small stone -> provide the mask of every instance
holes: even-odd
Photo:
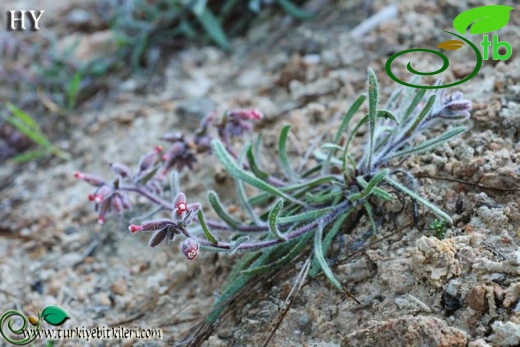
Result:
[[[100,292],[97,296],[96,301],[99,305],[104,306],[111,306],[112,303],[108,295],[104,292]]]
[[[125,280],[121,279],[119,279],[110,286],[111,291],[112,290],[114,294],[122,296],[125,295],[127,288],[127,284]]]
[[[467,298],[468,306],[478,312],[483,313],[488,310],[488,303],[486,299],[487,290],[485,285],[477,285],[471,289],[471,290],[468,294]]]
[[[72,267],[79,263],[83,260],[83,255],[79,253],[68,253],[61,257],[60,262],[63,267]]]
[[[502,346],[506,347],[513,346],[520,346],[520,325],[510,321],[506,322],[499,321],[495,321],[491,327],[493,330],[494,334],[490,336],[490,340],[492,341],[494,346]]]
[[[295,320],[296,324],[299,328],[304,334],[309,335],[311,334],[312,326],[312,320],[311,320],[309,315],[305,313],[301,313],[300,315],[299,313]]]
[[[145,285],[147,289],[158,289],[160,285],[161,282],[165,280],[165,277],[163,273],[162,272],[158,272],[158,273],[148,277]]]
[[[67,16],[67,23],[70,25],[78,27],[85,26],[87,26],[91,21],[91,16],[89,12],[85,10],[77,8],[72,10],[71,10]]]
[[[482,339],[477,339],[477,340],[469,342],[468,345],[468,347],[492,347],[491,345],[486,342]]]

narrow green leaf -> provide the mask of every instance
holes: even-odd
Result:
[[[198,35],[196,30],[195,29],[189,22],[185,20],[181,20],[181,21],[178,27],[178,30],[183,33],[186,38],[193,40],[195,40],[196,39]]]
[[[386,191],[382,189],[377,187],[373,187],[371,193],[381,199],[387,201],[391,201],[393,200],[393,196],[389,193]],[[368,182],[365,181],[364,178],[359,176],[360,177],[356,177],[356,181],[357,181],[359,185],[365,189],[368,185]]]
[[[208,191],[208,200],[210,204],[220,218],[227,224],[232,228],[237,229],[239,228],[240,222],[236,221],[233,217],[231,217],[221,203],[216,192],[212,191]]]
[[[314,17],[314,14],[307,11],[301,9],[289,0],[277,0],[278,4],[290,15],[295,18],[302,20],[304,20],[309,19]]]
[[[231,254],[235,253],[240,245],[250,240],[250,237],[248,236],[241,236],[237,238],[232,242],[230,250],[230,254]]]
[[[353,202],[361,199],[365,199],[372,194],[377,185],[386,177],[389,175],[390,170],[388,169],[384,169],[377,173],[368,183],[362,192],[353,194],[351,196],[349,200]],[[364,181],[365,183],[364,178],[360,177],[355,178],[360,186]]]
[[[390,170],[387,167],[379,172],[370,180],[368,184],[365,188],[364,191],[364,195],[367,196],[371,194],[374,187],[380,183],[383,179],[389,175]]]
[[[215,237],[210,231],[207,226],[203,213],[200,209],[198,212],[198,218],[200,225],[207,240],[214,244],[218,244],[218,240]]]
[[[423,99],[427,91],[427,89],[420,89],[416,92],[415,96],[404,113],[403,117],[402,124],[405,124],[406,122],[413,113],[417,107]]]
[[[398,182],[394,180],[389,177],[384,178],[387,182],[387,183],[396,189],[410,196],[411,198],[416,200],[429,209],[438,216],[445,220],[451,225],[453,224],[451,217],[439,208],[427,200]]]
[[[280,240],[287,241],[287,239],[280,231],[277,226],[277,222],[278,216],[281,211],[283,207],[283,199],[279,199],[271,210],[268,217],[269,229],[272,234],[278,239]]]
[[[401,97],[403,90],[403,88],[396,88],[392,93],[385,106],[385,109],[389,110],[393,110],[398,101],[399,97]]]
[[[225,290],[221,294],[213,306],[214,308],[211,312],[206,319],[208,324],[212,324],[216,322],[222,312],[226,309],[226,305],[228,301],[232,299],[249,281],[253,276],[251,275],[242,275],[237,277],[235,281]]]
[[[250,143],[247,147],[246,155],[252,172],[260,179],[264,181],[268,179],[269,175],[261,170],[258,165],[255,158],[252,148],[253,147]]]
[[[323,272],[327,278],[332,284],[332,285],[340,291],[344,291],[339,281],[335,277],[332,271],[326,261],[323,251],[322,240],[323,228],[323,224],[320,223],[315,232],[314,239],[314,247],[313,247],[315,258],[320,266]]]
[[[397,152],[393,155],[389,156],[385,162],[395,158],[408,155],[421,153],[427,151],[448,141],[452,138],[466,131],[468,129],[465,127],[457,127],[442,134],[437,137],[423,142],[411,148],[408,148]]]
[[[285,255],[279,259],[274,262],[268,264],[244,270],[240,272],[244,274],[256,275],[270,271],[278,269],[289,263],[297,256],[302,253],[303,250],[307,245],[309,241],[312,236],[312,233],[306,233],[290,251]]]
[[[207,0],[196,0],[193,5],[193,11],[196,16],[199,16],[203,14],[206,8]]]
[[[49,154],[49,151],[46,149],[37,149],[39,150],[29,151],[25,152],[17,155],[11,158],[14,162],[20,163],[38,159],[39,158],[41,157]]]
[[[406,133],[405,137],[410,137],[413,133],[421,123],[426,116],[428,115],[434,104],[436,100],[436,95],[431,95],[428,99],[427,103],[426,104],[421,111],[410,128],[406,131]]]
[[[262,222],[257,215],[252,207],[246,194],[244,183],[242,180],[235,180],[236,189],[242,208],[247,211],[250,216],[257,225],[261,225]],[[242,167],[243,158],[246,156],[247,147],[244,147],[239,154],[238,159],[238,163],[239,167]]]
[[[278,217],[278,224],[287,224],[306,221],[311,220],[315,220],[320,217],[331,211],[335,207],[333,206],[320,209],[316,209],[298,214],[290,214],[287,216],[282,217]]]
[[[331,143],[326,143],[321,146],[321,149],[326,150],[340,150],[338,151],[343,152],[344,148],[338,145]],[[331,151],[330,151],[331,153],[333,152]]]
[[[212,140],[212,146],[215,154],[219,160],[226,168],[229,172],[234,178],[242,180],[251,185],[266,192],[271,194],[285,199],[297,204],[303,204],[302,202],[297,200],[286,194],[277,188],[267,183],[248,173],[238,166],[234,160],[231,156],[226,150],[223,144],[218,140]]]
[[[372,231],[372,236],[376,235],[377,231],[377,226],[375,222],[374,217],[373,211],[371,205],[367,202],[366,201],[363,205],[364,208],[367,213],[368,218],[371,225]]]
[[[314,187],[337,181],[335,176],[329,175],[331,176],[324,176],[320,177],[300,183],[283,187],[279,189],[283,192],[287,192],[296,190],[301,189],[306,189],[308,190]],[[259,204],[268,200],[272,195],[263,192],[249,199],[249,202],[253,205]]]
[[[368,86],[369,108],[368,118],[369,130],[369,135],[368,150],[367,154],[368,162],[367,167],[370,168],[372,167],[372,159],[374,148],[374,139],[375,125],[377,114],[377,110],[379,99],[379,88],[377,78],[375,72],[369,68],[368,71]]]
[[[335,137],[334,142],[337,146],[338,145],[344,133],[349,125],[351,120],[355,114],[359,109],[366,99],[366,95],[362,94],[357,97],[357,98],[346,113],[342,120]],[[331,161],[337,166],[338,159],[332,157],[333,155],[333,151],[330,151],[324,161],[322,168],[322,174],[329,173],[329,169]],[[347,154],[345,152],[342,157],[343,159],[338,166],[343,167],[343,171],[345,170],[346,164],[345,162]]]
[[[235,281],[242,273],[242,271],[246,271],[244,269],[248,267],[253,266],[252,263],[256,259],[260,257],[261,251],[245,253],[237,260],[238,261],[234,264],[232,269],[226,277],[225,282],[221,289],[225,291],[228,287],[232,285]]]
[[[197,18],[205,30],[209,37],[220,47],[225,50],[229,50],[230,46],[227,38],[223,30],[219,21],[211,11],[206,7],[203,13],[199,15],[195,14]]]
[[[61,150],[50,142],[50,141],[42,131],[37,123],[26,113],[12,104],[6,102],[6,105],[13,115],[1,113],[0,116],[14,126],[19,131],[41,146],[48,152],[64,159],[69,160],[71,155]]]
[[[298,177],[294,170],[292,169],[289,158],[287,154],[286,144],[288,135],[290,130],[290,125],[285,125],[281,131],[278,143],[278,151],[279,159],[281,166],[282,170],[283,170],[286,177],[293,181],[297,180]]]
[[[326,234],[322,241],[322,251],[325,256],[332,242],[340,230],[345,220],[349,217],[353,210],[354,209],[349,209],[347,212],[339,216],[338,217],[331,228]],[[309,272],[309,276],[313,278],[315,277],[320,269],[320,265],[317,259],[314,258],[311,266],[311,270]]]
[[[221,18],[224,18],[228,16],[236,7],[240,1],[241,0],[227,0],[221,7],[219,14],[220,19]]]
[[[9,111],[15,116],[24,122],[29,128],[39,132],[40,128],[38,124],[26,113],[24,111],[17,107],[13,104],[9,102],[6,102],[5,104]]]
[[[348,153],[349,148],[356,134],[359,130],[369,119],[369,115],[367,114],[357,123],[350,135],[345,145],[344,149],[344,153]],[[383,118],[387,119],[387,118],[391,119],[396,122],[397,125],[401,124],[400,123],[393,113],[387,110],[379,110],[377,113],[377,117]]]
[[[341,123],[338,129],[334,142],[338,144],[343,134],[349,125],[351,120],[355,114],[359,109],[366,99],[366,95],[364,94],[360,94],[351,106],[343,118]]]
[[[4,114],[0,114],[3,118],[14,126],[21,132],[27,136],[32,140],[44,148],[48,148],[52,147],[52,145],[45,136],[41,133],[39,129],[34,129],[18,118],[10,115]]]
[[[67,91],[67,107],[70,111],[71,110],[75,107],[80,85],[82,78],[82,71],[77,71],[74,75],[69,84]]]
[[[222,292],[214,304],[214,308],[208,316],[207,321],[210,324],[214,323],[219,317],[221,313],[225,310],[227,302],[233,298],[254,276],[250,274],[242,274],[231,279],[233,280],[226,281],[226,285],[223,287]],[[288,250],[288,243],[285,243],[271,250],[266,250],[260,253],[259,257],[249,266],[252,268],[264,265],[271,259],[279,257],[282,254],[286,254]],[[244,257],[249,257],[249,254],[245,254]],[[256,256],[259,252],[252,253]],[[241,265],[248,265],[241,262]],[[234,269],[231,273],[236,273]]]

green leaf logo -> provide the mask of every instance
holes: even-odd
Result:
[[[465,11],[460,14],[454,19],[453,24],[454,28],[459,32],[464,35],[469,26],[470,28],[470,34],[483,34],[498,30],[505,26],[508,22],[510,17],[510,11],[514,9],[513,7],[501,5],[491,5],[479,7]]]
[[[48,323],[52,325],[57,326],[62,325],[65,320],[70,318],[67,313],[66,311],[59,307],[55,306],[47,306],[42,312],[42,318]]]

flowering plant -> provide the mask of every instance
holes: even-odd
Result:
[[[459,92],[447,95],[443,90],[426,95],[427,89],[395,90],[384,108],[379,108],[379,89],[375,72],[368,70],[368,95],[360,95],[344,115],[333,137],[312,152],[316,160],[299,170],[294,169],[287,152],[287,138],[291,127],[285,126],[282,130],[278,142],[278,160],[283,173],[283,178],[264,172],[256,147],[249,141],[238,154],[231,145],[232,138],[253,131],[252,122],[263,118],[259,111],[243,109],[229,111],[219,118],[214,114],[209,114],[202,122],[193,139],[189,140],[181,133],[166,133],[162,139],[173,144],[165,153],[158,147],[140,159],[136,173],[132,175],[129,168],[121,164],[110,165],[117,176],[111,185],[99,177],[77,172],[76,176],[97,188],[88,198],[95,203],[99,222],[103,222],[107,213],[113,211],[117,213],[132,206],[127,193],[137,193],[163,209],[171,211],[171,218],[146,221],[138,225],[129,225],[130,232],[153,232],[149,245],[154,247],[164,242],[169,243],[179,236],[184,237],[180,250],[189,260],[194,259],[202,249],[220,252],[252,252],[253,256],[239,263],[230,276],[210,318],[215,321],[223,309],[221,304],[232,298],[250,279],[259,274],[280,269],[304,253],[312,257],[305,272],[314,277],[320,270],[338,291],[345,291],[342,284],[335,277],[326,258],[327,252],[337,235],[347,225],[350,231],[355,225],[350,216],[364,214],[370,223],[373,236],[377,231],[373,206],[382,201],[393,201],[396,195],[401,200],[407,195],[415,205],[420,204],[448,223],[453,223],[448,214],[415,192],[416,182],[413,175],[399,167],[402,161],[414,154],[425,152],[448,141],[466,130],[464,126],[453,126],[439,135],[423,141],[417,140],[419,134],[424,134],[437,123],[457,123],[468,119],[472,104]],[[237,193],[242,207],[249,217],[247,221],[240,221],[228,213],[215,192],[208,192],[208,201],[220,220],[206,219],[200,203],[188,203],[177,182],[178,173],[185,168],[192,169],[199,153],[211,151],[234,179]],[[354,138],[362,127],[366,127],[368,136],[362,155],[354,155],[351,148]],[[161,197],[168,173],[174,198],[171,203]],[[368,96],[368,114],[355,117]],[[254,196],[247,196],[244,184],[253,187]],[[414,207],[414,220],[419,217]],[[232,232],[239,236],[226,237]]]

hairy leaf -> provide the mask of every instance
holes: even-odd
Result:
[[[287,240],[286,236],[283,235],[278,228],[277,224],[278,220],[278,216],[281,211],[283,207],[283,199],[279,199],[271,210],[268,217],[269,227],[270,232],[278,239],[285,241]]]

